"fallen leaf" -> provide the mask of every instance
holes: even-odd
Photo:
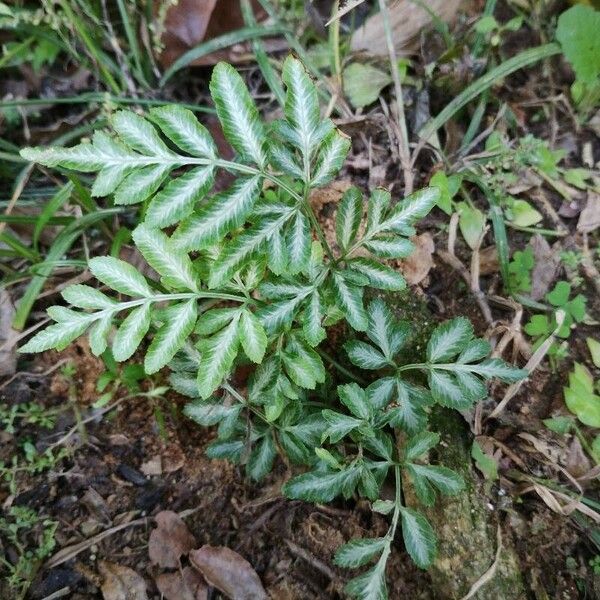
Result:
[[[479,258],[480,266],[479,264],[480,275],[483,276],[491,275],[499,271],[499,264],[498,253],[495,245],[491,245],[479,251]]]
[[[530,240],[528,245],[532,248],[534,259],[534,266],[531,275],[531,290],[530,297],[534,300],[540,300],[545,296],[556,277],[560,266],[560,259],[559,252],[552,249],[544,237],[539,234],[535,234]]]
[[[160,455],[156,455],[148,460],[141,464],[140,469],[143,474],[147,476],[156,476],[162,474],[162,461]]]
[[[426,277],[433,266],[433,255],[435,248],[432,236],[427,232],[420,235],[410,238],[416,248],[406,260],[400,261],[400,269],[408,284],[415,285],[421,282]]]
[[[155,580],[156,585],[159,591],[166,600],[206,600],[208,597],[208,590],[203,578],[196,570],[191,567],[185,567],[181,572],[165,573],[158,575]]]
[[[266,593],[258,576],[248,561],[232,550],[226,547],[217,547],[206,545],[199,549],[191,551],[189,557],[193,566],[201,572],[207,582],[234,600],[260,600],[267,599]]]
[[[152,531],[149,538],[148,551],[151,563],[158,565],[163,568],[178,568],[181,556],[186,554],[196,545],[196,541],[181,518],[175,513],[171,511],[162,511],[156,515],[155,519],[158,527]]]
[[[172,473],[177,471],[184,466],[186,459],[185,454],[179,444],[173,443],[169,443],[162,453],[162,467],[165,473]]]
[[[588,233],[600,227],[600,194],[591,191],[588,192],[586,205],[580,214],[577,226],[577,231],[584,233]]]
[[[565,468],[573,477],[578,478],[589,472],[592,466],[581,445],[579,439],[574,435],[569,446],[565,464]]]
[[[12,324],[15,313],[15,309],[9,294],[5,289],[0,289],[0,376],[13,375],[16,370],[17,359],[16,350],[16,340],[17,332],[13,329]]]
[[[411,0],[399,0],[388,7],[388,20],[391,27],[397,56],[404,56],[414,53],[418,46],[418,38],[420,31],[432,22],[430,11],[445,21],[451,21],[459,8],[460,0],[428,0],[425,8]],[[364,51],[371,55],[388,56],[383,14],[378,12],[365,21],[364,25],[356,30],[351,37],[350,44],[352,51]]]
[[[367,106],[373,103],[377,100],[382,89],[392,82],[391,76],[387,73],[380,70],[370,65],[355,62],[347,66],[343,72],[343,86],[345,95],[355,108],[359,108]]]
[[[244,27],[244,22],[241,11],[239,0],[181,0],[171,5],[167,12],[161,41],[164,49],[159,58],[162,67],[168,67],[184,53],[195,46],[221,35]],[[194,65],[211,65],[223,59],[233,62],[234,58],[231,49],[225,49],[204,56],[189,64]],[[251,0],[257,22],[264,18],[266,14],[260,6],[257,0]]]
[[[101,590],[104,600],[148,600],[145,580],[137,573],[130,568],[106,561],[99,561],[98,566],[99,571],[103,579],[101,586]]]

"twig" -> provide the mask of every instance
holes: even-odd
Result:
[[[531,374],[539,365],[545,356],[555,339],[556,334],[561,328],[565,318],[565,314],[563,310],[558,310],[555,315],[556,323],[556,328],[538,348],[531,357],[524,368]],[[502,412],[508,403],[518,392],[521,386],[526,379],[522,379],[512,384],[507,389],[504,397],[488,417],[490,419],[495,417]]]
[[[302,559],[314,567],[320,572],[334,582],[338,579],[337,575],[324,563],[312,555],[307,551],[290,540],[284,537],[284,540],[291,552],[296,556]]]
[[[497,526],[497,548],[494,561],[490,567],[472,586],[466,596],[465,596],[460,600],[469,600],[474,597],[477,592],[487,583],[492,580],[499,565],[502,547],[502,538],[500,525]]]
[[[379,4],[379,8],[383,19],[384,28],[389,56],[391,74],[393,80],[396,99],[397,119],[399,130],[399,148],[400,160],[404,176],[405,195],[411,194],[413,188],[413,177],[409,144],[408,135],[406,124],[402,91],[402,86],[400,80],[394,43],[389,18],[389,14],[385,0],[378,0]]]
[[[4,213],[5,216],[9,215],[12,211],[25,186],[34,167],[34,163],[29,163],[21,173],[15,187]],[[6,221],[2,221],[0,224],[0,235],[6,226]]]

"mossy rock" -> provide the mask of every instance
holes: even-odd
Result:
[[[437,407],[430,417],[430,430],[440,433],[442,442],[436,449],[436,456],[432,456],[435,462],[451,468],[461,474],[466,484],[465,489],[454,497],[440,497],[434,507],[424,510],[438,536],[438,558],[429,571],[432,583],[432,591],[435,598],[453,600],[463,598],[494,562],[497,550],[498,513],[489,509],[489,500],[483,490],[479,475],[474,470],[470,453],[472,437],[465,422],[458,412]],[[492,578],[472,597],[476,600],[519,600],[527,598],[516,554],[509,540],[503,539],[499,562]],[[431,330],[436,324],[423,299],[416,298],[414,294],[385,294],[384,298],[393,309],[398,318],[407,320],[414,324],[416,330],[411,350],[413,354],[422,355]],[[409,486],[404,486],[407,502],[417,504]]]

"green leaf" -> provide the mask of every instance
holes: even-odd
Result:
[[[302,343],[294,336],[290,340],[282,356],[287,373],[295,384],[308,389],[314,389],[317,383],[323,383],[325,380],[325,370],[321,359],[317,353],[308,346]]]
[[[562,307],[568,302],[569,296],[571,292],[571,286],[568,282],[564,281],[559,281],[555,286],[552,291],[546,294],[546,300],[551,304],[556,307]]]
[[[593,364],[600,369],[600,342],[592,338],[586,338],[586,343],[590,352],[592,359]]]
[[[71,305],[82,309],[99,310],[116,308],[117,302],[100,291],[95,288],[86,285],[78,284],[67,286],[61,293],[62,297]]]
[[[235,308],[215,308],[207,311],[201,314],[197,322],[195,330],[196,333],[203,336],[208,336],[213,334],[225,327],[235,316],[239,314],[239,309]]]
[[[438,444],[440,440],[440,435],[434,432],[424,431],[412,436],[408,441],[405,448],[405,460],[410,461],[415,460],[427,452]]]
[[[310,292],[310,287],[303,295],[301,295],[266,305],[257,311],[257,316],[261,321],[267,332],[272,333],[278,330],[285,325],[289,325],[293,319],[294,314],[297,307]]]
[[[414,250],[414,244],[408,239],[400,237],[389,237],[385,238],[379,237],[368,241],[363,244],[368,251],[380,258],[405,258],[411,255]]]
[[[591,374],[585,366],[579,363],[575,363],[573,372],[569,374],[569,386],[564,388],[564,394],[565,402],[570,411],[583,423],[591,427],[600,427],[600,396],[594,394],[594,382]]]
[[[282,77],[287,89],[284,111],[285,116],[294,131],[296,144],[300,150],[306,162],[310,161],[311,156],[319,141],[318,136],[318,131],[321,124],[321,119],[316,88],[301,62],[289,55],[284,62],[282,72]]]
[[[256,481],[261,481],[272,469],[274,460],[277,455],[277,451],[272,436],[270,432],[261,438],[260,442],[255,445],[249,457],[246,467],[246,471],[251,478]]]
[[[544,425],[550,430],[562,436],[566,435],[572,429],[574,422],[574,418],[570,416],[565,416],[559,415],[559,416],[543,420]]]
[[[230,370],[237,353],[239,338],[237,331],[238,327],[239,312],[233,319],[228,326],[210,338],[200,340],[197,346],[201,354],[200,364],[198,371],[198,384],[200,396],[207,399],[219,386]]]
[[[311,295],[304,314],[303,331],[305,339],[311,346],[315,347],[326,338],[326,331],[321,325],[323,318],[322,306],[319,292],[316,289]]]
[[[341,495],[345,486],[358,476],[355,468],[349,468],[345,470],[333,472],[310,472],[295,477],[290,480],[282,487],[282,492],[287,498],[303,500],[309,502],[330,502],[337,496]]]
[[[372,346],[359,340],[352,340],[344,344],[344,348],[348,354],[350,361],[357,366],[363,369],[374,370],[384,368],[390,364],[387,358]]]
[[[406,289],[406,282],[404,278],[401,274],[390,267],[379,262],[367,258],[359,257],[348,262],[348,266],[352,269],[364,275],[368,278],[370,286],[379,289],[393,291],[400,291]]]
[[[410,471],[418,477],[424,477],[438,489],[443,495],[455,495],[464,489],[464,482],[460,476],[452,470],[442,466],[421,465],[413,464],[410,467]]]
[[[363,211],[363,202],[362,195],[359,189],[355,187],[350,187],[343,195],[338,207],[336,217],[336,235],[337,243],[343,251],[347,251],[355,240],[361,222]]]
[[[492,349],[491,346],[487,340],[477,338],[470,341],[462,351],[457,359],[457,363],[465,364],[472,363],[486,357],[490,354]]]
[[[387,538],[382,537],[380,538],[369,538],[353,539],[339,548],[335,553],[334,562],[338,567],[352,568],[356,568],[365,564],[382,551],[389,542]]]
[[[108,257],[94,257],[87,263],[92,274],[101,282],[116,291],[132,297],[148,297],[154,295],[144,276],[136,270],[133,266],[119,259],[106,256]]]
[[[238,413],[241,405],[227,406],[221,403],[209,403],[197,400],[186,404],[183,409],[184,415],[201,425],[206,427],[216,425],[226,418],[233,414]]]
[[[498,465],[495,459],[483,452],[477,441],[474,441],[472,446],[471,453],[472,458],[475,460],[477,468],[482,472],[485,478],[492,481],[498,479]]]
[[[564,55],[573,67],[578,80],[590,84],[596,83],[600,72],[600,40],[597,34],[600,29],[600,12],[589,6],[577,5],[562,13],[558,20],[558,24],[556,32],[556,38],[560,42]]]
[[[238,463],[246,446],[243,440],[218,440],[208,445],[205,451],[206,456],[211,459],[226,459],[234,463]]]
[[[469,367],[471,371],[487,379],[495,377],[506,383],[510,383],[518,381],[527,377],[529,374],[527,370],[518,368],[511,365],[500,359],[487,359],[476,365],[474,365]]]
[[[529,227],[538,223],[543,220],[543,215],[531,206],[531,204],[524,200],[517,199],[512,202],[511,207],[512,222],[519,227]]]
[[[428,385],[435,400],[444,406],[460,410],[465,410],[471,407],[472,401],[465,395],[460,387],[450,373],[445,371],[431,370],[428,374]]]
[[[267,346],[267,336],[263,327],[257,317],[247,310],[242,310],[239,322],[238,334],[240,342],[245,353],[254,363],[261,363]]]
[[[221,61],[214,67],[209,87],[225,137],[233,147],[243,157],[251,159],[261,168],[265,167],[267,162],[266,144],[267,140],[265,131],[257,109],[241,77],[232,66]]]
[[[259,251],[268,240],[278,233],[293,214],[291,209],[284,213],[266,216],[251,227],[225,244],[222,251],[217,260],[211,267],[209,282],[210,287],[215,288],[226,282],[248,261]]]
[[[399,379],[396,379],[396,396],[394,399],[395,406],[387,409],[386,414],[388,423],[393,427],[400,428],[412,434],[416,433],[424,429],[427,423],[427,416],[424,407],[431,403],[431,398],[424,389],[410,384]]]
[[[367,106],[375,102],[384,88],[392,82],[391,78],[389,74],[367,64],[357,63],[352,63],[344,69],[343,74],[344,92],[350,102],[355,108],[359,108]]]
[[[279,357],[274,356],[270,356],[258,366],[251,376],[249,384],[249,398],[251,402],[261,402],[273,389],[281,372],[281,362]]]
[[[334,273],[333,278],[334,290],[339,303],[349,324],[355,329],[359,331],[366,331],[368,324],[368,318],[364,308],[362,298],[363,292],[361,288],[348,284],[342,275],[338,273]]]
[[[388,600],[388,595],[385,577],[385,569],[388,552],[384,552],[374,567],[361,575],[353,579],[346,585],[345,590],[350,596],[363,600]]]
[[[372,192],[368,202],[367,215],[367,232],[370,233],[378,228],[390,204],[391,196],[388,190],[381,188],[376,188]]]
[[[186,251],[203,249],[217,242],[226,234],[236,228],[241,226],[249,214],[260,193],[262,179],[259,175],[248,178],[240,178],[227,190],[216,195],[198,209],[195,214],[182,221],[172,237],[172,244]]]
[[[395,205],[389,215],[385,220],[377,229],[377,231],[395,231],[404,234],[408,233],[412,235],[412,226],[416,221],[425,217],[436,204],[440,195],[439,189],[434,187],[428,187],[413,193],[403,200]]]
[[[181,149],[192,156],[199,157],[216,158],[216,146],[209,132],[197,119],[192,111],[183,107],[175,105],[169,105],[164,107],[152,108],[149,113],[149,117],[162,131],[167,137]]]
[[[149,347],[145,357],[144,366],[146,373],[151,374],[158,371],[169,362],[181,348],[193,330],[197,317],[197,299],[193,299],[170,306],[163,311],[163,323],[157,332]]]
[[[321,146],[314,174],[311,183],[311,187],[322,187],[330,181],[339,173],[351,145],[350,139],[342,134],[338,131],[334,129],[325,139]]]
[[[289,274],[294,275],[305,270],[310,257],[311,241],[311,234],[310,225],[307,217],[299,209],[289,228],[287,238],[287,242],[289,258],[288,267]]]
[[[193,373],[181,372],[172,371],[169,377],[170,386],[178,393],[191,398],[195,399],[199,397],[197,382],[197,378]]]
[[[349,384],[341,385],[336,388],[341,402],[347,407],[352,415],[360,419],[368,420],[372,414],[368,404],[366,392],[356,383],[351,383]]]
[[[193,211],[197,202],[201,200],[212,187],[214,182],[214,166],[197,167],[173,179],[159,192],[153,197],[148,207],[145,217],[146,224],[155,228],[164,228],[177,223],[190,215]]]
[[[144,304],[132,310],[119,327],[113,339],[112,348],[113,355],[116,361],[121,362],[126,360],[131,357],[136,350],[149,329],[151,321],[151,303],[144,303]]]
[[[459,217],[459,227],[462,234],[469,247],[474,250],[477,246],[485,225],[486,217],[479,209],[470,206],[464,202],[460,202],[456,204]]]
[[[112,121],[113,128],[117,133],[122,141],[130,147],[144,155],[166,157],[171,158],[175,155],[165,144],[160,138],[154,126],[142,117],[131,111],[121,110],[114,114]]]
[[[165,165],[161,164],[157,164],[140,168],[128,174],[115,190],[114,199],[115,204],[120,205],[130,205],[142,202],[154,194],[163,183],[173,166],[170,164]]]
[[[291,175],[300,180],[304,179],[304,173],[302,169],[298,164],[294,155],[288,148],[281,143],[272,140],[270,147],[269,147],[271,163],[275,169],[284,173]]]
[[[103,354],[107,347],[107,338],[112,325],[112,314],[108,314],[107,316],[97,320],[91,328],[89,334],[89,344],[93,355],[98,356]]]
[[[392,377],[385,377],[376,380],[369,385],[366,390],[369,403],[376,409],[383,409],[388,405],[392,398],[396,388],[396,380]]]
[[[394,341],[396,325],[394,316],[388,306],[380,299],[375,299],[369,305],[367,309],[368,317],[368,323],[367,336],[379,347],[388,361],[392,361],[394,355],[398,349]]]
[[[192,263],[188,255],[184,252],[174,247],[171,241],[162,231],[149,228],[146,224],[141,224],[132,232],[132,237],[137,247],[150,266],[161,276],[161,281],[166,287],[180,290],[199,291]]]
[[[346,415],[328,409],[322,410],[322,415],[327,424],[327,427],[323,433],[322,438],[324,440],[329,437],[330,442],[334,444],[338,442],[349,433],[360,427],[364,424],[363,420]]]
[[[426,569],[433,563],[437,551],[435,534],[430,524],[422,514],[414,510],[408,508],[402,507],[401,512],[402,530],[405,547],[407,551],[415,563],[419,568]]]
[[[453,358],[465,348],[473,336],[473,327],[470,321],[462,316],[448,321],[447,321],[436,327],[431,336],[427,345],[427,361],[434,363],[438,363],[448,361]]]
[[[82,335],[90,324],[90,319],[78,320],[70,322],[62,322],[51,325],[38,333],[18,350],[22,353],[30,353],[41,352],[52,348],[63,349],[78,337]]]

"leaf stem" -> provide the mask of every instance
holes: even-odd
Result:
[[[89,317],[100,318],[108,314],[122,311],[131,308],[142,305],[149,302],[155,303],[176,300],[186,300],[196,298],[207,298],[247,303],[248,299],[231,294],[215,292],[202,291],[200,292],[195,292],[171,294],[158,294],[154,296],[141,298],[116,304],[112,307],[93,313],[88,314]]]

